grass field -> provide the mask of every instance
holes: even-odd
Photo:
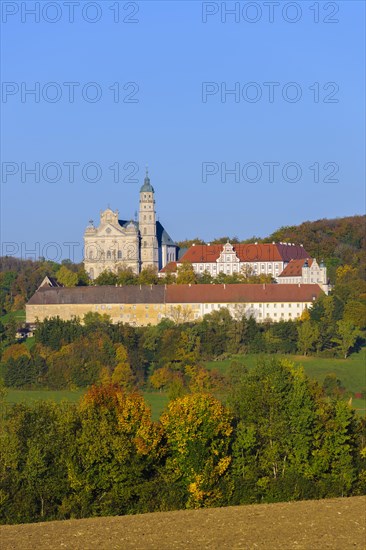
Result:
[[[59,403],[62,401],[66,401],[72,403],[77,403],[84,394],[86,390],[78,390],[74,391],[68,390],[22,390],[8,389],[5,402],[9,404],[16,404],[21,403],[30,404],[40,400],[50,400]],[[144,397],[151,408],[153,420],[158,420],[162,412],[166,406],[169,400],[167,395],[165,393],[155,392],[144,392]]]
[[[352,355],[346,359],[330,359],[311,356],[290,355],[282,356],[278,355],[272,356],[278,358],[283,357],[294,362],[298,365],[302,365],[309,377],[313,378],[322,384],[326,375],[333,373],[340,379],[347,390],[353,393],[359,392],[366,387],[366,377],[365,373],[366,355],[366,347],[358,353]],[[222,373],[226,373],[234,360],[244,365],[249,369],[253,368],[261,358],[267,358],[271,356],[262,356],[258,354],[250,354],[246,355],[237,355],[232,358],[221,361],[211,361],[206,363],[206,368],[215,369]]]
[[[366,347],[359,352],[352,355],[346,359],[330,359],[311,356],[290,355],[282,356],[298,365],[302,365],[307,375],[322,384],[325,378],[329,374],[334,374],[341,380],[342,384],[346,389],[346,399],[352,394],[352,406],[364,417],[366,413],[366,399],[355,398],[353,394],[360,392],[366,388]],[[211,361],[206,363],[206,367],[210,369],[216,369],[223,374],[227,373],[233,360],[245,366],[250,370],[263,358],[268,358],[269,356],[262,356],[258,354],[249,354],[247,355],[237,355],[231,358],[220,361]],[[273,357],[281,358],[280,354]]]
[[[14,312],[10,312],[4,315],[0,316],[0,321],[5,324],[12,319],[19,321],[19,323],[25,322],[26,314],[25,315],[25,310],[19,310]]]
[[[289,360],[303,366],[307,374],[322,384],[326,375],[333,373],[339,378],[346,389],[346,398],[349,399],[349,395],[359,392],[366,387],[365,372],[366,348],[359,353],[353,355],[347,359],[330,359],[292,355],[284,356]],[[44,390],[17,390],[7,389],[6,403],[30,403],[40,400],[52,400],[59,403],[64,400],[74,403],[78,402],[86,390],[73,391],[69,390],[52,391]],[[206,363],[206,368],[215,369],[223,373],[227,372],[233,359],[244,365],[249,369],[254,367],[260,358],[265,356],[251,354],[249,355],[240,355],[221,361],[211,361]],[[168,403],[168,396],[163,392],[144,392],[145,399],[151,407],[153,420],[157,420]],[[357,399],[352,395],[352,405],[363,417],[366,412],[366,402],[362,399]]]

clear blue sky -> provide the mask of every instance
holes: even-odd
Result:
[[[364,213],[365,85],[364,78],[365,2],[297,2],[302,14],[282,3],[275,7],[273,22],[263,1],[248,9],[247,2],[239,2],[240,13],[235,16],[220,13],[221,2],[202,3],[198,1],[138,2],[139,12],[133,15],[134,3],[104,0],[86,10],[86,18],[101,17],[95,24],[84,20],[81,7],[91,2],[80,1],[71,24],[69,8],[59,1],[59,14],[51,4],[35,23],[34,16],[22,12],[21,2],[3,2],[2,45],[2,78],[7,95],[2,95],[2,242],[15,242],[14,249],[22,243],[29,249],[51,242],[59,243],[63,257],[68,256],[64,242],[81,242],[88,219],[98,220],[100,210],[108,205],[119,210],[121,218],[131,218],[138,207],[138,193],[147,163],[156,192],[157,210],[160,220],[175,240],[199,236],[209,241],[216,236],[235,235],[244,238],[264,236],[282,225],[298,224],[303,221]],[[33,175],[22,174],[21,162],[27,165],[57,163],[62,169],[60,180],[52,183],[53,167],[35,183]],[[247,166],[248,180],[255,180],[254,167],[259,165],[263,173],[259,181],[235,181],[234,174],[222,179],[221,162],[228,168]],[[281,174],[285,163],[296,162],[303,172],[298,182],[285,181]],[[90,162],[100,165],[101,180],[93,183],[82,176],[81,167]],[[37,81],[41,90],[38,104],[29,94],[22,103],[21,89],[34,87]],[[84,86],[95,81],[103,96],[93,104],[82,97],[81,88],[91,99],[96,88]],[[120,83],[120,99],[128,95],[135,103],[115,102],[111,85]],[[322,181],[335,167],[327,162],[339,166],[338,182]],[[239,85],[240,97],[228,94],[223,102],[219,92],[234,87]],[[202,82],[212,82],[212,94],[202,101]],[[267,82],[277,82],[273,103],[268,100]],[[121,168],[120,182],[114,182],[111,167],[118,162]],[[122,181],[138,165],[138,183]],[[74,103],[69,102],[69,88],[63,82],[76,82]],[[69,169],[63,163],[76,162],[74,183],[69,181]],[[218,173],[202,178],[202,163],[212,163],[208,169]],[[275,162],[274,181],[270,182],[268,162]],[[116,3],[120,8],[120,22],[114,23],[113,19]],[[45,101],[53,98],[57,90],[62,92],[59,102]],[[296,103],[289,100],[300,90],[303,96]],[[262,93],[261,99],[251,103],[254,93]],[[202,19],[202,10],[217,12]],[[289,167],[288,179],[295,178],[294,168]],[[319,181],[314,181],[316,167],[319,162]],[[316,93],[319,82],[319,102],[314,101]],[[296,81],[297,89],[285,85]],[[121,21],[135,18],[136,24]],[[40,2],[41,8],[54,2]],[[236,3],[226,2],[227,10]],[[95,176],[91,168],[86,177]],[[44,86],[54,81],[57,87]],[[299,17],[298,22],[285,21]],[[36,2],[27,2],[28,9]],[[323,19],[340,21],[326,23]]]

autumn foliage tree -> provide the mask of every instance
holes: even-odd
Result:
[[[153,482],[162,451],[160,428],[152,422],[149,408],[140,394],[127,394],[116,384],[106,386],[93,386],[84,397],[72,426],[67,466],[71,493],[64,506],[68,513],[78,517],[85,517],[91,515],[102,515],[131,513],[135,511],[149,510],[148,485]]]
[[[228,497],[228,470],[231,460],[229,449],[233,430],[231,414],[222,403],[210,395],[206,394],[190,394],[170,402],[166,413],[161,417],[161,421],[167,441],[167,468],[172,483],[182,486],[186,493],[185,502],[186,507],[193,508],[223,504]]]

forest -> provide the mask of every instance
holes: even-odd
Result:
[[[311,499],[364,494],[366,478],[366,460],[365,423],[344,400],[325,397],[322,389],[287,360],[260,361],[254,370],[231,368],[225,403],[206,391],[193,391],[172,399],[158,421],[152,421],[149,408],[140,392],[128,392],[118,384],[105,383],[92,386],[77,406],[41,401],[31,406],[21,404],[13,407],[2,424],[0,455],[0,522],[5,523],[18,523],[97,516],[130,514],[157,511],[303,499]]]

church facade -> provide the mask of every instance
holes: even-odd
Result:
[[[130,268],[137,274],[147,267],[152,267],[158,272],[170,262],[176,262],[178,255],[178,247],[161,224],[157,219],[155,205],[155,192],[147,172],[140,192],[138,221],[119,219],[119,211],[108,208],[100,213],[100,223],[96,227],[91,221],[84,234],[84,267],[91,279],[95,279],[104,271],[118,272],[119,269]]]

